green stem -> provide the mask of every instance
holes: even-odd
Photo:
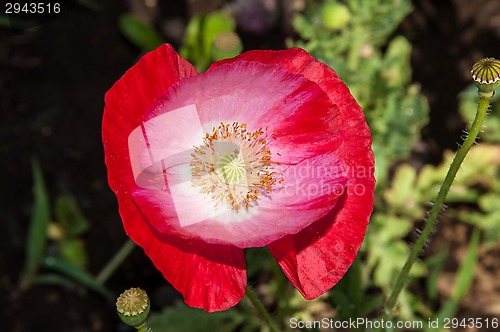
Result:
[[[259,299],[257,295],[250,286],[246,286],[246,294],[249,300],[250,300],[262,317],[265,320],[271,331],[276,332],[280,332],[280,330],[268,312],[265,308],[263,304]]]
[[[96,277],[96,281],[100,284],[104,284],[108,279],[130,254],[136,246],[136,245],[132,240],[128,239],[125,243],[120,249],[114,256],[105,266]]]
[[[139,326],[134,327],[136,328],[138,332],[152,332],[152,330],[151,329],[147,327],[147,323],[145,322]]]
[[[438,194],[423,229],[410,254],[403,268],[396,279],[396,283],[386,303],[386,309],[392,312],[397,302],[398,296],[407,282],[410,269],[417,259],[435,225],[437,218],[443,207],[445,200],[456,175],[462,163],[471,147],[475,142],[480,131],[487,112],[490,101],[494,93],[487,95],[480,93],[480,98],[476,115],[471,127],[468,135],[463,144],[456,154]]]
[[[359,40],[359,37],[362,33],[359,28],[358,29],[355,25],[351,34],[352,41],[351,39],[350,44],[347,60],[347,65],[348,69],[354,72],[358,70],[359,70],[360,50],[360,46],[361,44]]]

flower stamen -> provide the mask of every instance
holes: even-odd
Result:
[[[269,194],[277,180],[277,174],[270,169],[271,163],[271,152],[267,146],[265,135],[267,128],[260,128],[256,131],[248,132],[246,124],[235,123],[227,124],[221,122],[218,127],[214,127],[211,134],[206,133],[202,145],[195,147],[190,165],[191,169],[192,183],[201,187],[201,191],[211,197],[215,201],[214,208],[222,203],[230,206],[233,210],[237,211],[242,207],[249,208],[252,202],[256,200],[261,196]]]

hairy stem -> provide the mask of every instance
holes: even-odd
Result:
[[[276,332],[280,332],[280,330],[268,312],[263,304],[259,299],[257,295],[250,286],[246,286],[246,294],[248,298],[252,303],[260,314],[267,324],[271,331]]]
[[[461,165],[471,147],[475,142],[480,131],[487,112],[490,101],[494,93],[487,95],[480,93],[480,96],[477,113],[469,131],[468,135],[463,144],[457,152],[441,187],[426,221],[423,229],[410,254],[403,268],[397,277],[395,285],[386,303],[386,310],[392,311],[396,305],[400,293],[407,282],[412,265],[414,264],[428,239],[430,234],[436,223],[437,218],[442,208],[450,188]]]
[[[139,326],[136,326],[137,331],[140,332],[153,332],[151,331],[153,330],[148,327],[147,326],[146,322],[145,322]]]

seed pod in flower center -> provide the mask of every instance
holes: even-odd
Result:
[[[213,128],[213,133],[205,135],[203,144],[195,148],[190,165],[191,167],[192,183],[201,187],[201,191],[211,197],[214,201],[214,206],[225,203],[237,212],[241,207],[249,208],[251,202],[272,191],[272,187],[276,182],[276,173],[270,170],[271,162],[271,151],[266,147],[265,132],[262,128],[254,132],[247,131],[246,125],[235,122],[229,125],[221,123],[217,128]]]

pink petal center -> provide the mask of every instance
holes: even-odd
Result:
[[[186,237],[197,237],[211,243],[231,244],[240,247],[263,246],[288,234],[296,233],[328,213],[343,194],[348,179],[342,163],[333,152],[337,147],[335,128],[327,125],[336,110],[324,92],[315,84],[280,67],[245,61],[212,68],[207,73],[183,80],[168,90],[151,109],[142,125],[132,132],[129,138],[129,148],[137,187],[132,191],[133,199],[154,227],[160,232],[177,234]],[[299,121],[307,121],[310,133],[304,132]],[[299,140],[294,140],[294,132],[301,136]],[[317,128],[308,124],[316,120]]]

